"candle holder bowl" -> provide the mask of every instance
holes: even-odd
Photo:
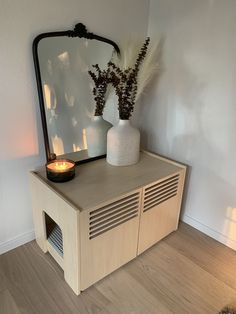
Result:
[[[56,160],[52,160],[47,163],[46,164],[46,170],[47,178],[51,181],[58,183],[66,182],[72,180],[75,176],[75,167],[76,165],[74,161],[67,159],[54,159]],[[57,165],[60,163],[64,163],[64,164],[68,163],[70,164],[69,168],[63,169],[56,169],[56,163]],[[53,170],[53,166],[55,163],[55,167]]]

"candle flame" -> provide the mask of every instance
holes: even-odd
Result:
[[[62,163],[56,162],[55,169],[62,170],[68,169],[70,167],[64,162]]]
[[[48,164],[47,167],[51,170],[55,171],[56,172],[62,172],[67,171],[67,170],[72,168],[74,165],[73,163],[66,161],[55,161],[55,162]]]

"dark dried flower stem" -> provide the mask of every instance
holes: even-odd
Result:
[[[95,72],[89,71],[88,72],[94,82],[95,86],[93,89],[93,95],[95,96],[94,99],[96,104],[95,109],[95,116],[99,116],[103,114],[103,112],[105,105],[105,96],[107,91],[107,87],[110,81],[110,69],[108,68],[105,70],[101,70],[98,64],[92,66],[95,68]]]
[[[133,111],[137,93],[137,79],[141,63],[142,63],[146,55],[148,46],[151,38],[147,37],[139,53],[133,68],[129,68],[122,70],[112,62],[108,62],[108,69],[109,73],[108,74],[110,77],[110,81],[113,86],[118,97],[118,107],[120,119],[127,120],[131,117]],[[108,81],[109,83],[109,78]]]

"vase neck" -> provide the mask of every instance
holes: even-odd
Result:
[[[99,116],[93,116],[93,120],[96,121],[98,121],[103,120],[103,116],[101,115]]]
[[[119,119],[119,125],[130,125],[130,120],[125,120]]]

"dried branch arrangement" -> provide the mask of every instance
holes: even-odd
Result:
[[[110,69],[110,74],[111,82],[114,87],[116,94],[118,97],[118,107],[120,119],[125,120],[130,118],[134,109],[134,105],[136,100],[137,90],[137,79],[141,63],[142,63],[146,55],[148,46],[150,41],[149,36],[145,41],[139,53],[135,63],[134,67],[130,67],[123,69],[114,63],[109,61],[108,66],[111,70]]]
[[[130,118],[134,109],[135,103],[140,96],[141,95],[153,76],[159,69],[159,61],[161,46],[161,42],[154,46],[148,51],[150,40],[148,36],[141,47],[137,50],[137,44],[133,43],[128,45],[123,51],[122,56],[113,61],[110,61],[106,70],[101,70],[97,64],[92,66],[95,68],[95,72],[90,71],[88,72],[93,80],[95,85],[94,90],[93,88],[94,99],[96,103],[95,115],[102,115],[105,105],[105,96],[107,92],[108,86],[110,84],[114,87],[118,100],[119,119],[126,120]]]
[[[108,68],[105,70],[101,70],[98,64],[94,65],[93,66],[96,72],[92,72],[90,69],[88,72],[94,82],[95,88],[94,86],[93,91],[94,99],[96,104],[95,109],[95,116],[99,116],[103,114],[103,112],[105,105],[105,96],[107,91],[108,85],[110,82],[110,69]]]

